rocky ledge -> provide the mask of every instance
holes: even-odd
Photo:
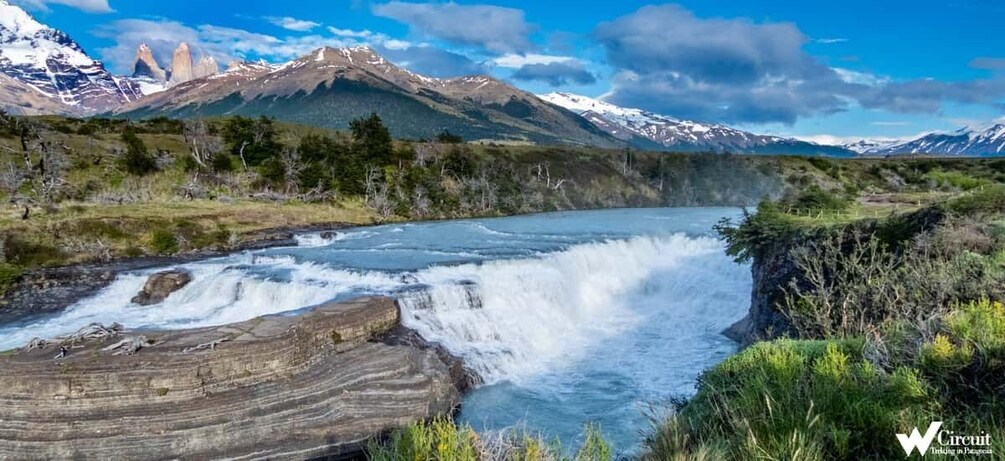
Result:
[[[35,342],[0,358],[0,459],[202,459],[213,458],[276,459],[348,456],[358,452],[367,439],[412,421],[451,412],[461,401],[456,374],[436,350],[383,339],[399,327],[400,310],[392,299],[368,298],[324,305],[302,316],[270,316],[218,327],[176,331],[129,331],[117,326],[91,326],[68,338]]]

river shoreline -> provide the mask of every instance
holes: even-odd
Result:
[[[197,262],[244,252],[274,248],[298,246],[297,236],[314,233],[335,232],[370,226],[336,222],[301,226],[286,226],[262,230],[247,235],[243,241],[233,247],[224,250],[210,249],[196,250],[169,256],[149,256],[117,258],[107,262],[75,264],[55,267],[32,269],[24,272],[13,285],[0,298],[0,325],[22,321],[37,316],[57,313],[83,299],[90,297],[111,284],[120,273],[146,270],[180,264]]]

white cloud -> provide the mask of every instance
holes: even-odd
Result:
[[[328,27],[328,31],[334,35],[339,37],[360,38],[372,38],[379,35],[369,30],[363,29],[365,30],[340,29],[335,27]]]
[[[320,26],[321,24],[317,22],[289,17],[265,17],[266,20],[275,25],[291,31],[306,32]]]
[[[437,4],[393,1],[388,3],[373,5],[372,12],[377,16],[390,18],[409,25],[411,30],[457,44],[475,46],[497,53],[530,51],[535,48],[529,37],[537,27],[526,22],[524,12],[519,9],[480,4],[470,5],[460,5],[454,2]]]
[[[91,13],[110,13],[114,11],[109,4],[109,0],[20,0],[15,2],[28,8],[40,10],[48,10],[47,5],[52,4],[64,5]]]
[[[391,39],[384,42],[383,45],[386,48],[392,50],[406,50],[412,47],[411,43],[407,41]]]
[[[556,63],[567,63],[575,61],[574,58],[566,56],[557,56],[531,53],[525,54],[520,54],[510,53],[496,58],[491,61],[497,66],[507,68],[520,68],[526,65],[546,65]]]
[[[864,85],[874,87],[882,86],[890,82],[890,78],[868,73],[860,72],[842,68],[832,68],[843,81],[847,83]]]
[[[849,41],[849,39],[843,38],[821,38],[814,40],[816,43],[825,44],[830,44],[845,43]]]

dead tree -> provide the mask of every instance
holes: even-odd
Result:
[[[300,176],[306,168],[306,164],[303,161],[298,149],[296,147],[292,148],[284,148],[281,153],[280,157],[280,161],[284,169],[284,177],[286,184],[286,192],[299,191],[299,186]]]
[[[194,159],[200,166],[205,167],[208,160],[212,155],[210,144],[212,137],[209,132],[208,124],[203,120],[190,120],[184,122],[183,136],[186,143],[190,146],[190,150]]]
[[[364,203],[369,205],[377,191],[377,187],[381,172],[379,168],[375,167],[368,167],[365,176],[363,183],[364,187]]]
[[[0,171],[0,186],[10,199],[13,202],[21,187],[26,181],[24,172],[13,163],[8,163],[4,169]]]

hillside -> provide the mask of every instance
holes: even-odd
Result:
[[[551,210],[640,206],[751,205],[766,196],[779,197],[788,190],[813,186],[855,194],[881,194],[862,208],[861,213],[884,213],[891,209],[912,207],[939,195],[995,182],[1005,166],[995,160],[834,160],[787,157],[650,153],[577,147],[485,146],[435,142],[365,141],[351,134],[303,126],[236,118],[184,122],[164,119],[130,122],[125,120],[3,117],[0,126],[0,197],[8,204],[0,218],[8,262],[23,267],[234,246],[264,229],[332,222],[365,223],[390,220],[447,218],[522,213]],[[362,123],[365,132],[381,133],[379,124]]]
[[[430,139],[445,130],[467,138],[543,144],[575,144],[614,148],[621,143],[576,115],[546,103],[535,96],[490,77],[467,77],[451,79],[431,79],[397,67],[367,47],[345,49],[323,48],[301,58],[280,66],[247,64],[235,67],[222,74],[187,82],[117,109],[115,115],[136,119],[157,116],[182,117],[240,115],[249,116],[267,115],[290,122],[344,130],[352,119],[376,113],[384,120],[396,137]]]
[[[759,135],[739,130],[723,125],[683,120],[638,109],[620,107],[603,101],[569,93],[550,93],[540,97],[545,100],[579,114],[609,134],[639,147],[676,152],[726,152],[752,154],[778,154],[847,157],[856,155],[853,151],[841,147],[821,145],[784,137]]]

